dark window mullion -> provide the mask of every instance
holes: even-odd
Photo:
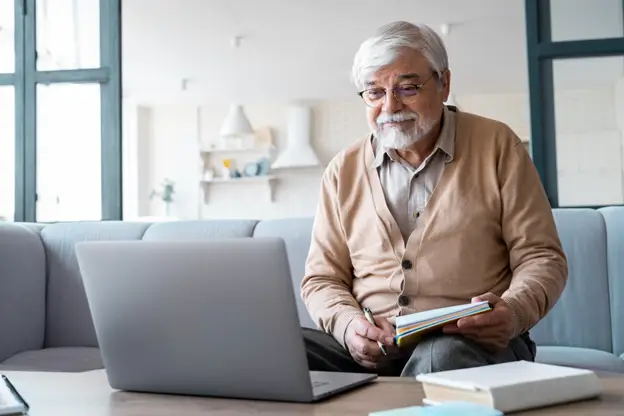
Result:
[[[539,55],[539,45],[551,40],[550,15],[550,2],[546,0],[526,0],[526,18],[530,107],[531,121],[531,149],[533,161],[541,179],[551,205],[554,208],[558,206],[558,187],[556,149],[556,136],[554,120],[554,98],[552,64],[552,59],[541,59]]]
[[[100,44],[100,56],[101,66],[109,69],[110,79],[101,85],[101,118],[102,202],[102,220],[122,220],[123,215],[122,194],[122,105],[121,98],[122,94],[121,83],[121,0],[100,0],[100,25],[101,29]]]
[[[10,86],[15,84],[15,74],[4,73],[0,73],[0,86],[4,86],[8,85]]]
[[[14,222],[24,222],[26,217],[25,196],[26,189],[25,134],[25,101],[24,90],[25,86],[24,71],[24,61],[25,33],[24,24],[26,9],[25,0],[15,0],[15,6],[14,23],[15,29],[14,33],[15,47],[15,73],[13,81],[14,85],[15,117],[15,198]]]
[[[90,68],[88,69],[58,70],[44,71],[39,71],[35,73],[36,82],[40,84],[63,83],[102,83],[107,82],[110,78],[110,72],[109,68]]]
[[[37,111],[36,82],[35,78],[36,68],[36,0],[25,0],[27,7],[27,13],[24,18],[23,82],[23,95],[24,99],[23,112],[24,127],[22,140],[24,157],[23,164],[23,220],[27,222],[36,222],[36,175],[37,171],[36,158],[36,123]]]
[[[618,38],[581,40],[554,42],[548,42],[538,45],[537,50],[539,58],[585,58],[618,55],[624,55],[624,38]]]

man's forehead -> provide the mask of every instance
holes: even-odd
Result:
[[[380,83],[389,81],[394,83],[413,80],[414,81],[421,81],[424,77],[424,73],[418,72],[408,72],[404,73],[399,72],[392,74],[371,74],[365,81],[364,86],[374,86]]]

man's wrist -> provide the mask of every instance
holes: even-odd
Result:
[[[503,294],[501,298],[505,303],[508,307],[511,312],[512,322],[512,328],[513,330],[511,338],[514,338],[518,336],[526,330],[525,328],[527,325],[527,319],[524,307],[520,301],[515,297],[511,295],[507,295]]]

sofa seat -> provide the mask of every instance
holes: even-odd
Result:
[[[59,347],[57,348],[48,348],[40,350],[30,350],[19,353],[11,357],[0,363],[0,371],[39,371],[62,372],[78,372],[89,371],[104,368],[99,348],[93,347]]]
[[[538,346],[535,361],[542,363],[572,367],[588,369],[600,372],[600,371],[624,373],[624,360],[611,353],[599,350],[586,348],[559,346]]]

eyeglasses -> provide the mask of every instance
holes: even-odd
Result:
[[[434,72],[426,81],[420,84],[401,84],[392,89],[392,93],[396,100],[404,104],[411,104],[415,102],[420,91],[423,89],[426,84],[436,73]],[[385,89],[381,88],[372,88],[359,92],[358,94],[364,101],[366,105],[372,108],[378,108],[385,104],[387,94]]]

